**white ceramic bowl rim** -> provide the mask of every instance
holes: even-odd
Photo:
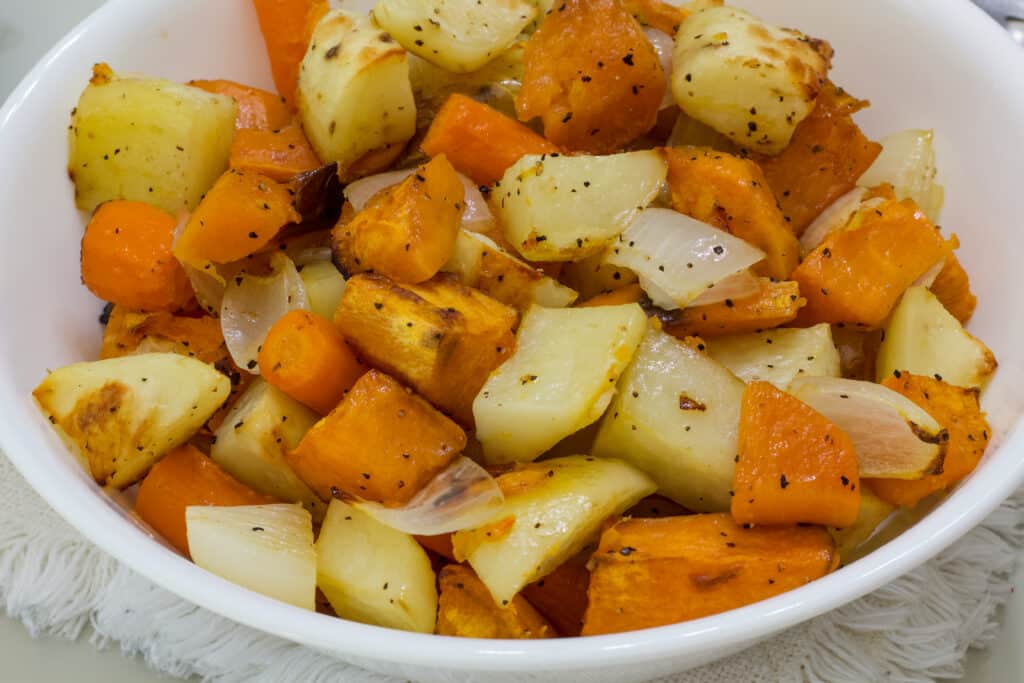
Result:
[[[405,633],[305,612],[251,592],[209,574],[178,555],[142,536],[125,537],[125,522],[114,507],[67,472],[45,472],[26,466],[28,455],[49,445],[40,432],[11,416],[24,415],[28,398],[0,385],[0,444],[31,485],[70,523],[80,529],[93,543],[166,589],[229,619],[300,642],[369,659],[460,670],[543,671],[600,666],[602,662],[623,664],[704,651],[756,639],[818,615],[884,585],[934,555],[982,520],[1024,480],[1024,421],[1018,420],[1000,445],[1000,452],[1009,452],[1015,465],[1012,471],[978,473],[953,492],[939,508],[947,514],[929,514],[900,537],[900,543],[890,543],[861,560],[807,586],[739,610],[694,621],[642,631],[596,637],[542,641],[507,641],[466,639]],[[5,138],[11,123],[47,73],[82,36],[120,14],[137,11],[136,0],[113,0],[89,17],[62,40],[30,72],[0,110],[0,141]],[[1020,112],[1024,109],[1024,57],[994,22],[965,2],[961,9],[935,21],[957,23],[959,31],[978,32],[989,43],[993,58],[1007,73],[1006,88],[1015,88]],[[95,523],[77,522],[90,517]]]

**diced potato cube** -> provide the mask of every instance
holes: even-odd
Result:
[[[332,263],[327,261],[319,261],[302,266],[301,275],[311,311],[329,320],[332,319],[343,294],[346,282],[344,277]]]
[[[386,167],[398,156],[415,131],[416,110],[409,78],[407,54],[390,36],[373,23],[369,17],[333,10],[326,15],[316,27],[300,69],[298,89],[299,108],[304,130],[320,159],[325,162],[338,161],[341,176],[352,177],[368,174]]]
[[[272,504],[266,505],[223,507],[192,506],[185,509],[189,548],[193,560],[198,566],[244,587],[301,608],[315,610],[315,599],[317,558],[314,550],[312,520],[309,512],[298,505]]]
[[[672,89],[676,102],[686,114],[723,134],[739,146],[768,154],[776,154],[786,147],[796,127],[813,109],[816,97],[825,83],[832,55],[832,48],[823,41],[812,39],[795,30],[775,27],[740,9],[726,6],[707,9],[691,14],[681,25],[676,35],[676,45],[673,57]]]
[[[886,324],[884,338],[879,348],[876,364],[877,380],[882,381],[898,370],[941,379],[950,384],[969,388],[983,386],[995,371],[997,363],[993,353],[980,340],[969,334],[930,291],[923,287],[911,287],[905,293]]]
[[[372,369],[359,379],[336,408],[313,427],[288,457],[288,461],[298,474],[324,499],[330,499],[338,492],[361,499],[389,504],[405,504],[465,448],[466,438],[462,429],[394,379]]]
[[[706,342],[709,355],[745,382],[768,381],[784,391],[797,375],[840,377],[840,357],[833,341],[829,324],[820,324],[809,328],[783,328],[757,333],[729,335],[711,338]]]
[[[51,372],[32,393],[42,411],[88,467],[95,480],[101,485],[122,489],[140,480],[158,459],[193,436],[230,395],[230,380],[210,365],[175,353],[147,353],[90,362],[76,363]]]
[[[498,481],[505,495],[505,503],[495,514],[493,522],[477,529],[457,532],[453,539],[456,559],[466,559],[500,605],[507,606],[524,586],[543,577],[581,551],[585,545],[596,538],[604,521],[621,513],[654,490],[654,483],[640,471],[620,461],[577,456],[570,456],[527,465],[499,477]]]
[[[335,498],[330,505],[316,544],[317,562],[317,584],[339,616],[364,623],[429,634],[434,631],[437,608],[436,578],[425,550],[410,536],[377,522],[374,518]]]
[[[608,257],[613,252],[609,249],[577,261],[565,263],[560,279],[567,285],[579,292],[580,299],[585,300],[632,284],[637,282],[638,276],[627,268],[616,266],[609,262]]]
[[[496,604],[485,586],[468,567],[461,565],[447,565],[439,574],[440,591],[437,632],[441,635],[482,638],[535,639],[553,637],[557,635],[551,625],[526,599],[519,595],[515,596],[507,607],[501,607]]]
[[[860,509],[856,521],[850,526],[843,528],[828,527],[828,530],[835,542],[841,560],[844,565],[851,563],[862,556],[864,546],[871,538],[880,525],[892,514],[896,507],[875,495],[868,486],[861,485]]]
[[[287,463],[285,457],[289,451],[297,447],[303,436],[318,421],[318,415],[263,380],[258,378],[237,401],[217,431],[209,456],[227,472],[254,490],[284,501],[303,504],[318,522],[326,512],[326,506],[296,474]]]
[[[518,334],[516,353],[494,372],[483,386],[473,405],[477,438],[483,446],[485,458],[490,463],[526,462],[533,460],[567,436],[598,420],[612,400],[618,378],[633,356],[646,330],[646,316],[638,304],[562,309],[531,308],[524,317]]]
[[[886,183],[892,184],[897,199],[910,198],[923,209],[933,223],[938,221],[944,199],[944,187],[935,182],[937,170],[933,141],[934,135],[932,130],[909,129],[888,136],[881,140],[882,150],[874,162],[857,181],[858,187],[871,188]]]
[[[574,261],[602,251],[657,195],[667,173],[667,164],[659,152],[652,150],[602,156],[526,155],[508,169],[492,194],[492,202],[509,242],[529,261]]]
[[[620,458],[647,472],[657,482],[660,493],[695,511],[724,511],[729,509],[738,434],[741,401],[745,385],[724,367],[695,347],[650,327],[633,360],[620,381],[616,398],[606,413],[592,451],[595,456]]]
[[[69,174],[75,184],[76,204],[82,211],[92,211],[103,202],[116,199],[144,201],[173,213],[182,208],[194,209],[202,196],[227,167],[230,148],[234,132],[237,105],[232,98],[162,79],[115,76],[106,64],[98,64],[73,113],[69,133]]]
[[[400,379],[465,426],[472,425],[472,403],[491,371],[513,353],[515,345],[513,329],[519,319],[516,311],[477,291],[460,284],[450,275],[441,275],[421,285],[399,285],[378,275],[360,274],[350,279],[335,315],[335,321],[348,341],[368,363]]]

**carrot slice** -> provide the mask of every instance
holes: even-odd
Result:
[[[236,480],[194,446],[184,445],[168,454],[152,468],[140,486],[135,504],[135,512],[148,524],[185,555],[189,555],[185,512],[188,506],[232,506],[270,504],[277,500],[256,492]]]
[[[625,519],[604,532],[592,560],[588,605],[582,635],[615,633],[670,624],[715,614],[763,600],[803,585],[836,569],[840,558],[829,535],[823,527],[742,527],[727,514],[701,514],[653,519]]]
[[[659,314],[668,333],[681,339],[693,336],[711,336],[736,333],[760,331],[777,327],[793,320],[806,301],[800,296],[800,287],[793,281],[774,282],[761,277],[759,292],[735,301],[731,300]]]
[[[951,314],[962,323],[966,323],[972,316],[977,304],[977,299],[970,288],[969,276],[955,255],[951,253],[948,257],[942,269],[932,284],[930,289]]]
[[[241,259],[258,251],[272,241],[282,227],[301,218],[292,205],[291,196],[286,186],[258,173],[229,170],[218,179],[192,215],[183,233],[174,247],[174,254],[182,262],[197,268],[203,268],[210,263],[227,263]]]
[[[296,310],[288,313],[278,320],[271,329],[258,355],[259,369],[266,381],[291,397],[324,415],[332,411],[365,370],[335,326],[329,321],[307,311]]]
[[[466,437],[463,430],[421,398],[387,375],[371,370],[360,378],[337,407],[310,430],[286,459],[298,475],[325,501],[337,493],[388,504],[404,504],[445,467],[466,447]]]
[[[937,229],[911,199],[898,202],[891,200],[879,206],[861,211],[855,215],[849,228],[834,232],[809,254],[791,276],[798,283],[807,303],[798,316],[798,324],[810,325],[822,322],[851,324],[874,329],[880,326],[907,287],[947,254],[950,249]]]
[[[515,99],[517,117],[524,122],[540,116],[546,138],[567,150],[602,154],[619,150],[651,129],[655,124],[666,86],[666,79],[656,51],[638,23],[617,0],[566,0],[545,16],[538,29],[530,38],[525,48],[522,86]]]
[[[322,164],[299,126],[289,126],[278,130],[238,130],[232,142],[229,161],[230,168],[259,174],[281,182],[287,181],[297,174],[319,168]]]
[[[193,299],[192,287],[184,270],[172,253],[173,234],[176,226],[176,217],[143,202],[116,200],[100,205],[89,222],[81,244],[81,270],[83,282],[99,298],[133,309],[147,311],[167,311],[185,308]]]
[[[824,209],[855,186],[857,180],[870,166],[881,151],[881,145],[866,138],[852,118],[852,114],[870,105],[867,101],[858,100],[829,82],[818,96],[814,110],[797,127],[787,148],[775,157],[756,156],[756,160],[762,168],[791,229],[799,236]]]
[[[524,155],[558,153],[559,148],[523,125],[490,107],[461,94],[453,94],[445,102],[436,115],[420,146],[425,153],[431,156],[445,154],[453,167],[480,185],[489,185],[502,178],[505,171]]]
[[[328,0],[253,0],[270,63],[273,78],[279,94],[292,102],[297,86],[299,67],[307,49],[315,26],[329,10]]]
[[[739,431],[738,454],[734,472],[731,512],[736,523],[778,525],[808,523],[842,528],[855,523],[860,507],[860,487],[857,456],[851,441],[843,431],[815,410],[767,382],[755,381],[747,385],[742,402]]]
[[[233,98],[238,104],[238,113],[236,119],[236,130],[277,130],[289,125],[294,115],[283,97],[274,93],[228,80],[194,80],[188,84],[212,93],[225,95]]]
[[[444,155],[440,153],[400,183],[373,196],[364,208],[350,220],[342,221],[331,233],[336,262],[348,273],[375,272],[397,281],[414,284],[430,280],[451,258],[460,226],[464,200],[464,188],[455,170]]]
[[[672,205],[675,210],[726,231],[762,249],[767,257],[754,269],[761,274],[780,280],[786,279],[799,263],[800,244],[786,223],[761,169],[752,161],[721,152],[693,147],[664,148],[668,164],[668,183],[672,197]]]
[[[941,473],[928,475],[918,480],[898,480],[870,479],[871,489],[885,501],[895,505],[914,506],[922,499],[934,493],[948,489],[972,472],[985,452],[991,433],[987,420],[980,408],[978,391],[954,386],[940,380],[903,372],[898,376],[887,377],[883,385],[904,395],[929,413],[950,435]]]

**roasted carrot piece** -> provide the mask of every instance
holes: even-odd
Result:
[[[977,299],[970,289],[969,276],[955,255],[951,253],[947,258],[944,266],[931,286],[930,289],[951,314],[962,323],[966,323],[972,316],[977,303]]]
[[[307,311],[297,310],[286,314],[275,323],[269,332],[258,356],[260,372],[266,381],[291,397],[324,415],[332,411],[365,370],[335,326],[329,321]]]
[[[779,280],[786,279],[799,263],[800,243],[787,225],[761,169],[752,161],[714,150],[692,147],[664,148],[668,164],[668,182],[675,210],[726,231],[762,249],[767,257],[754,268],[761,274]]]
[[[288,106],[284,98],[278,94],[228,80],[194,80],[188,84],[212,93],[225,95],[233,98],[238,104],[238,113],[236,119],[236,130],[256,130],[265,131],[281,129],[289,125],[295,114]]]
[[[272,74],[278,93],[290,101],[294,98],[300,65],[308,46],[314,27],[330,8],[327,0],[253,0],[270,63]]]
[[[203,268],[211,263],[227,263],[241,259],[258,251],[269,243],[286,224],[301,220],[291,203],[291,197],[286,186],[258,173],[229,170],[218,179],[192,215],[183,233],[174,247],[174,253],[180,261],[197,268]]]
[[[598,294],[583,302],[576,305],[580,307],[611,306],[639,302],[645,297],[644,292],[639,284],[634,283],[611,291]]]
[[[660,0],[622,0],[622,5],[640,24],[652,27],[674,37],[680,25],[690,14],[688,10]]]
[[[447,560],[455,561],[453,545],[452,544],[452,533],[430,536],[426,536],[418,535],[414,537],[424,548]]]
[[[360,274],[349,279],[334,319],[344,336],[366,363],[396,376],[466,427],[473,425],[472,402],[491,372],[514,352],[515,345],[514,329],[519,319],[515,310],[476,290],[461,285],[453,276],[442,274],[421,285],[401,285],[376,274]]]
[[[797,320],[802,326],[823,322],[852,324],[867,328],[876,328],[881,325],[906,288],[948,253],[948,246],[937,229],[910,199],[899,202],[890,200],[876,207],[862,210],[853,218],[849,228],[834,232],[807,256],[791,276],[799,285],[807,304],[799,313]]]
[[[602,154],[619,150],[651,129],[655,124],[666,86],[666,79],[657,54],[638,23],[617,0],[564,0],[557,9],[547,14],[525,47],[522,86],[515,99],[516,114],[522,122],[541,117],[545,137],[566,150]]]
[[[437,633],[442,635],[478,638],[530,639],[557,637],[554,627],[521,595],[515,596],[506,607],[498,606],[483,583],[469,567],[454,564],[443,567],[438,576],[440,592],[438,606]]]
[[[760,331],[777,327],[793,320],[806,301],[800,296],[800,287],[794,281],[773,282],[766,278],[760,278],[760,291],[748,297],[711,304],[691,307],[658,315],[663,321],[665,331],[681,339],[692,336],[711,336],[735,333]]]
[[[186,529],[185,511],[188,506],[232,506],[270,504],[277,500],[256,492],[236,480],[194,446],[184,445],[168,454],[152,468],[140,486],[135,503],[135,513],[185,555],[189,554]]]
[[[445,154],[453,167],[480,185],[489,185],[500,179],[506,170],[524,155],[558,153],[559,148],[523,125],[490,107],[462,94],[452,94],[437,113],[420,146],[425,153],[431,156]]]
[[[949,433],[949,441],[941,473],[928,475],[918,480],[900,480],[870,479],[871,488],[880,498],[892,504],[911,507],[927,496],[948,489],[972,472],[985,452],[991,433],[985,414],[980,409],[978,390],[958,387],[936,379],[902,372],[897,376],[887,377],[883,385],[909,398],[931,415]]]
[[[734,471],[731,515],[739,524],[780,525],[807,523],[838,527],[850,526],[856,520],[860,506],[860,485],[857,455],[847,434],[812,408],[767,382],[755,381],[747,385],[743,397],[740,418],[737,459]]]
[[[786,221],[797,236],[801,235],[807,227],[827,206],[854,187],[858,178],[867,170],[881,151],[881,145],[866,138],[852,118],[853,114],[870,105],[867,101],[858,100],[829,82],[819,95],[814,110],[797,127],[788,147],[775,157],[756,156],[779,203]]]
[[[299,126],[289,126],[275,130],[237,130],[230,149],[229,168],[259,174],[284,183],[297,174],[319,168],[322,164]]]
[[[757,602],[809,583],[837,568],[839,557],[831,537],[823,527],[742,527],[727,514],[716,513],[654,519],[625,519],[605,531],[593,558],[587,610],[582,635],[615,633],[670,624],[708,616]]]
[[[321,498],[328,500],[336,493],[388,504],[404,504],[445,467],[466,447],[466,436],[462,430],[423,399],[386,374],[372,370],[362,376],[333,411],[314,426],[286,458],[294,470]]]
[[[193,292],[186,273],[172,253],[173,234],[176,226],[176,217],[142,202],[115,200],[100,205],[88,223],[81,245],[81,271],[83,282],[99,298],[134,309],[148,311],[182,310],[193,301]]]
[[[521,595],[555,626],[562,636],[577,636],[581,633],[584,615],[588,602],[587,591],[590,575],[587,565],[592,551],[585,551],[565,562],[542,579],[523,588]]]
[[[419,283],[432,278],[451,257],[460,226],[464,199],[464,188],[455,170],[444,155],[440,153],[400,183],[377,194],[349,221],[341,222],[332,232],[332,245],[336,263],[347,273],[375,272],[399,282]]]

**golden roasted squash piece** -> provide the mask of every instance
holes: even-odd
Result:
[[[469,567],[452,564],[442,569],[438,576],[440,588],[437,625],[437,633],[443,635],[480,638],[520,639],[535,639],[555,637],[557,634],[551,624],[521,595],[515,596],[506,608],[498,606],[485,586]]]

